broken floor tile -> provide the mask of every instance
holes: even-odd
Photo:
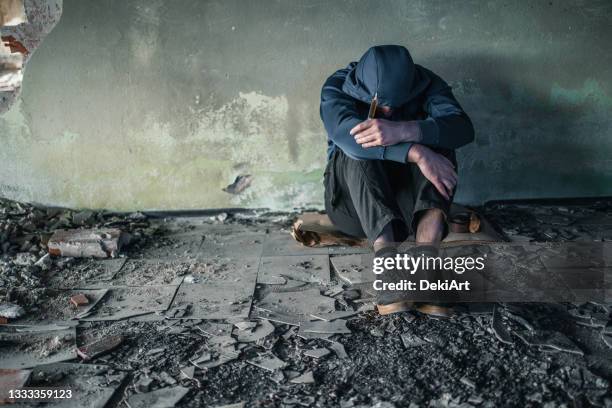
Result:
[[[461,378],[460,381],[462,383],[470,388],[475,389],[476,387],[475,383],[471,380],[465,376]]]
[[[343,345],[344,344],[334,341],[330,341],[330,349],[334,351],[338,358],[342,359],[347,358],[348,358],[348,354],[347,354]]]
[[[8,319],[15,319],[20,317],[25,314],[25,310],[21,306],[11,303],[2,303],[0,306],[0,317],[4,317]]]
[[[350,334],[351,330],[346,326],[346,320],[335,320],[330,322],[324,321],[318,321],[304,322],[300,325],[300,329],[307,333],[313,333],[336,334]]]
[[[307,372],[290,380],[290,383],[297,384],[311,384],[315,383],[315,380],[312,371],[307,371]]]
[[[612,348],[612,333],[602,332],[601,335],[602,340],[607,347]]]
[[[493,314],[493,318],[491,320],[491,328],[497,339],[503,343],[508,344],[513,344],[511,333],[507,330],[502,321],[502,317],[500,307],[499,305],[495,305]]]
[[[327,284],[330,280],[329,257],[326,255],[306,255],[304,256],[288,256],[262,257],[259,268],[257,282],[264,283],[271,280],[276,277],[282,277],[288,279],[304,282]]]
[[[180,386],[165,388],[142,394],[134,394],[127,399],[127,402],[131,408],[164,408],[173,407],[189,392],[188,388]]]
[[[252,329],[238,330],[234,330],[234,335],[238,342],[242,342],[246,343],[251,342],[255,342],[268,336],[275,332],[275,326],[266,320],[261,320],[256,328]]]
[[[225,335],[221,336],[213,336],[207,339],[207,343],[213,347],[220,348],[226,348],[227,346],[234,345],[237,341],[235,338],[230,335]]]
[[[327,340],[331,338],[331,337],[335,335],[331,333],[322,333],[306,332],[300,327],[297,333],[297,336],[301,338],[306,340],[323,339]]]
[[[258,324],[257,321],[240,321],[242,322],[238,322],[234,323],[234,325],[237,329],[242,331],[245,330],[251,330],[257,327]]]
[[[93,359],[106,353],[111,351],[117,347],[124,341],[124,337],[120,335],[109,335],[78,348],[77,349],[77,353],[82,359],[87,361]]]
[[[282,313],[261,309],[256,306],[253,308],[250,318],[257,318],[271,321],[272,322],[294,326],[299,326],[301,322],[309,320],[308,316],[302,315],[290,315]]]
[[[0,327],[0,342],[3,346],[0,355],[0,368],[20,369],[28,368],[40,365],[76,359],[76,327],[60,326],[55,327],[47,326],[5,325]]]
[[[254,292],[257,273],[257,262],[254,258],[246,261],[237,261],[227,271],[225,278],[209,279],[201,283],[181,283],[172,307],[188,304],[192,305],[190,313],[183,317],[203,319],[219,320],[233,318],[248,319]]]
[[[223,323],[207,321],[197,326],[199,330],[208,336],[230,336],[233,329],[233,325],[228,323]]]
[[[319,348],[315,349],[304,351],[304,355],[317,359],[323,358],[329,354],[330,354],[330,350],[326,348]]]
[[[142,376],[134,383],[134,387],[138,393],[145,393],[149,391],[150,387],[154,380],[151,378],[146,376]]]
[[[129,243],[129,235],[116,228],[108,229],[86,229],[64,230],[56,230],[48,242],[49,253],[54,256],[75,257],[88,257],[101,258],[116,257],[124,244]]]
[[[195,367],[193,366],[188,366],[180,369],[181,374],[182,378],[190,379],[194,379],[195,373]]]
[[[278,293],[272,292],[267,294],[264,298],[257,302],[257,307],[269,311],[278,313],[282,315],[297,316],[309,316],[313,314],[329,313],[335,311],[335,299],[327,297],[321,295],[318,288],[299,291]]]
[[[96,321],[119,320],[142,315],[154,312],[162,312],[167,310],[177,290],[177,286],[166,285],[168,286],[119,287],[114,287],[108,291],[107,295],[91,310],[88,316],[80,319],[84,321]]]
[[[428,344],[428,342],[420,337],[414,334],[410,333],[404,333],[400,335],[402,342],[402,343],[406,349],[410,349],[410,348],[422,346]]]
[[[340,279],[351,285],[370,283],[375,280],[375,276],[372,271],[373,259],[374,255],[369,253],[367,254],[358,254],[334,256],[330,258],[334,271]]]
[[[80,289],[76,290],[47,290],[47,302],[48,306],[43,311],[27,316],[28,321],[38,321],[42,320],[61,321],[71,320],[86,317],[106,295],[108,291],[107,289]],[[73,299],[78,302],[83,303],[83,299],[78,295],[86,296],[88,303],[81,306],[75,306],[71,299],[77,295],[80,298]]]
[[[227,363],[237,359],[240,355],[242,351],[236,350],[225,349],[220,351],[219,355],[214,359],[210,361],[194,364],[200,368],[211,368],[219,366]]]
[[[245,407],[245,403],[244,402],[240,402],[238,403],[222,405],[217,405],[211,408],[243,408]]]
[[[246,361],[248,363],[255,366],[269,371],[273,371],[282,369],[286,367],[287,363],[280,359],[270,352],[266,352],[268,353],[260,354]]]
[[[541,330],[532,332],[528,331],[516,331],[515,334],[524,341],[524,343],[530,346],[539,346],[582,356],[585,353],[568,338],[560,332]]]

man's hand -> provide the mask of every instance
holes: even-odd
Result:
[[[414,144],[410,149],[408,153],[408,161],[417,164],[423,174],[436,188],[445,199],[450,200],[453,190],[457,183],[457,174],[451,161],[442,155],[433,151],[424,145]]]
[[[420,128],[417,122],[411,121],[403,122],[384,120],[386,119],[371,119],[363,122],[351,129],[350,133],[355,139],[358,144],[365,148],[379,146],[389,146],[404,142],[419,142],[421,137]]]

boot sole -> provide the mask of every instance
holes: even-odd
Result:
[[[413,309],[414,303],[411,301],[399,301],[401,302],[390,303],[392,304],[382,305],[378,304],[377,307],[378,313],[381,315],[385,315],[402,312],[408,311]]]
[[[440,317],[451,317],[454,313],[453,309],[447,307],[436,305],[426,304],[418,306],[416,310],[424,314]]]

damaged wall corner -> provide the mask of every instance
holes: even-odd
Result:
[[[0,114],[9,110],[18,99],[22,84],[25,66],[32,54],[38,47],[42,41],[58,22],[61,16],[63,0],[14,0],[1,0],[0,5],[0,32],[1,36],[0,47]]]

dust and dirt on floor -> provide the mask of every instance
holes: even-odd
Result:
[[[362,279],[360,257],[369,251],[363,248],[306,248],[296,243],[288,234],[294,214],[243,212],[220,212],[188,217],[62,210],[3,201],[0,210],[0,321],[0,384],[60,387],[73,389],[72,406],[179,407],[301,407],[385,407],[612,406],[609,383],[612,378],[612,333],[609,304],[604,302],[528,304],[506,303],[463,304],[451,318],[443,319],[412,312],[380,317],[373,308],[373,294]],[[611,201],[602,200],[573,205],[499,203],[480,209],[507,237],[519,241],[609,241],[612,237]],[[57,230],[118,230],[129,236],[129,244],[107,259],[48,255],[50,241]]]

